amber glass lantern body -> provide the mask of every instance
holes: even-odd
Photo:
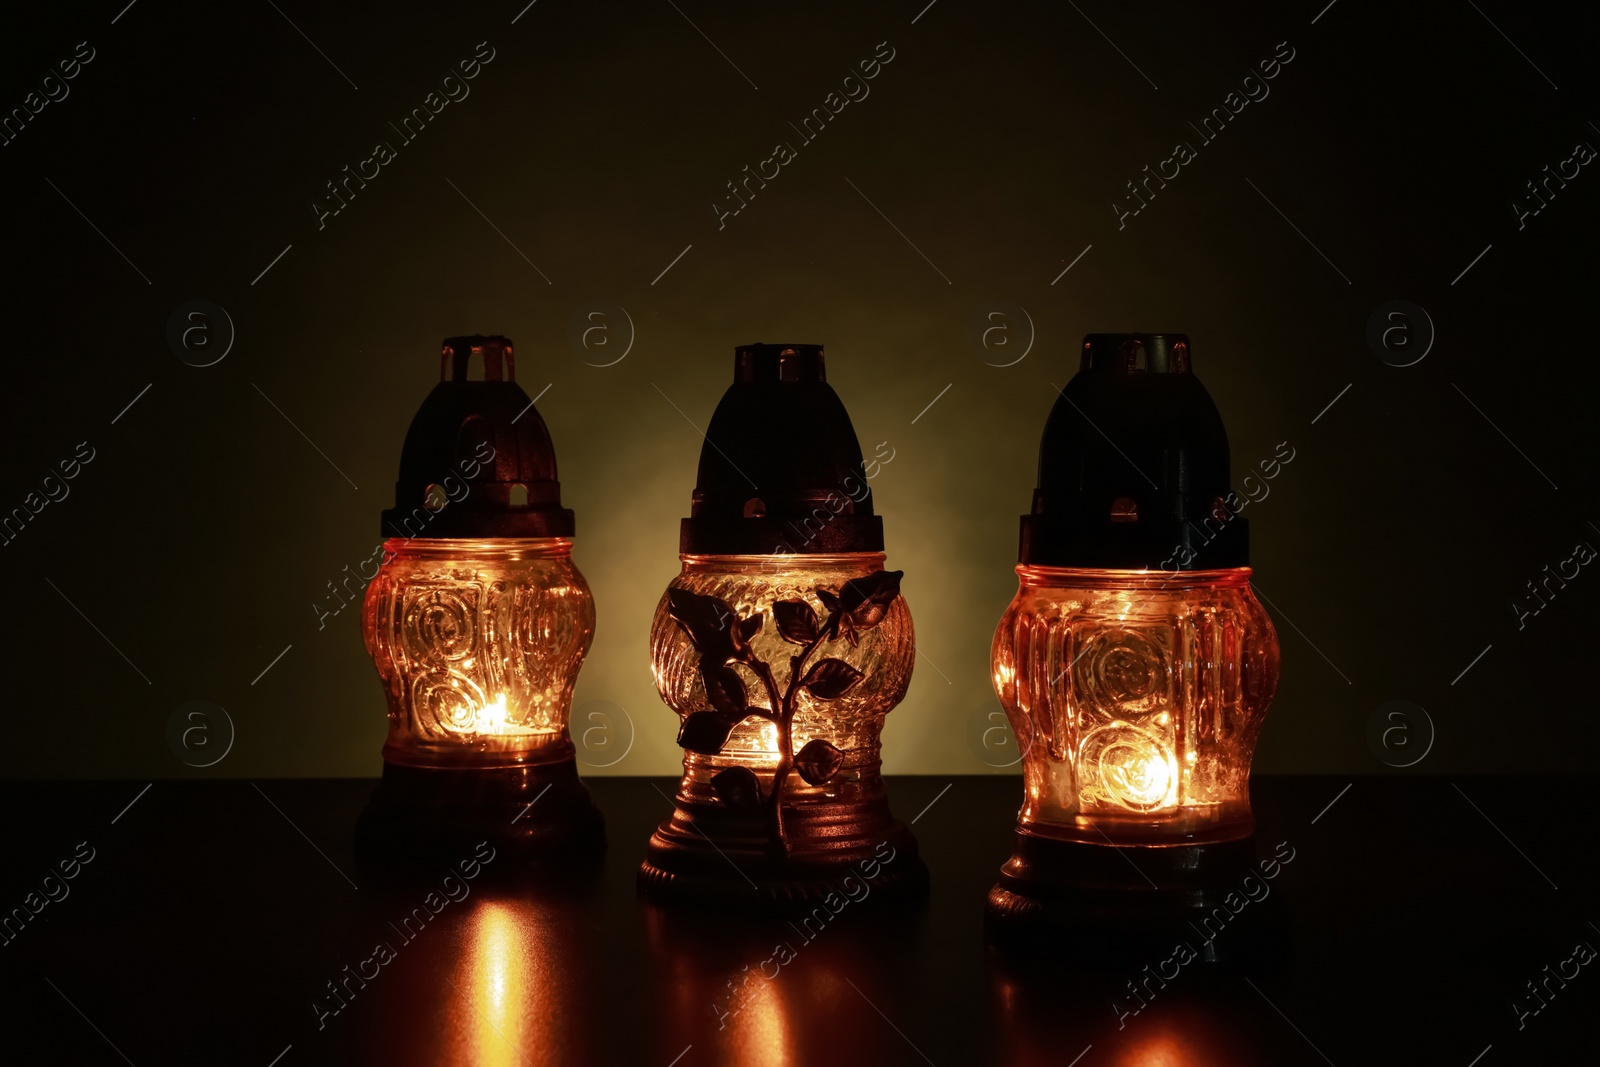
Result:
[[[389,711],[383,780],[357,829],[361,854],[376,860],[455,861],[484,842],[518,860],[592,855],[604,848],[603,822],[579,779],[567,722],[573,689],[595,629],[594,599],[571,557],[575,517],[561,506],[554,451],[547,428],[525,392],[515,383],[512,344],[503,337],[471,336],[444,341],[440,380],[412,421],[403,449],[393,508],[383,513],[384,563],[366,590],[362,616],[364,641],[382,683]]]
[[[687,751],[679,796],[697,802],[718,801],[717,777],[728,770],[750,772],[767,801],[776,830],[778,817],[787,816],[786,832],[803,832],[813,806],[831,809],[840,803],[870,806],[887,804],[880,769],[879,735],[888,712],[904,697],[915,661],[912,619],[902,596],[895,595],[878,624],[856,634],[854,646],[846,633],[827,634],[828,609],[817,590],[840,592],[847,582],[882,571],[883,554],[858,554],[782,559],[742,556],[684,556],[682,572],[669,588],[721,599],[741,620],[760,616],[763,625],[748,638],[748,651],[729,665],[745,686],[746,706],[766,712],[741,718],[714,755]],[[691,715],[713,708],[702,666],[705,662],[686,629],[673,619],[668,594],[662,597],[651,631],[652,670],[662,699],[687,723]],[[845,663],[859,678],[836,698],[826,699],[799,684],[818,663]],[[817,631],[803,644],[785,637],[774,620],[776,604],[803,604],[812,611]],[[794,759],[816,741],[839,750],[838,767],[814,785],[796,770]]]
[[[774,903],[822,898],[853,873],[862,882],[870,871],[875,889],[911,888],[924,874],[904,826],[893,821],[881,772],[880,735],[886,716],[905,695],[916,659],[911,615],[898,589],[899,573],[882,571],[883,553],[851,553],[832,556],[687,555],[657,609],[651,632],[652,670],[663,701],[680,716],[679,741],[687,749],[673,817],[656,830],[641,877],[647,888],[677,896],[746,899]],[[700,604],[711,627],[725,619],[730,640],[728,659],[695,629],[692,616]],[[878,601],[850,594],[868,583],[879,592]],[[730,881],[738,868],[751,877],[751,883]],[[726,854],[718,867],[708,841]]]
[[[575,756],[568,732],[570,702],[579,669],[592,640],[596,615],[590,590],[571,559],[571,541],[563,538],[389,540],[385,544],[385,563],[366,591],[363,636],[385,688],[390,732],[382,753],[389,764],[441,768],[502,768],[563,762]]]
[[[860,449],[840,400],[824,380],[820,345],[751,345],[736,351],[735,379],[708,427],[692,509],[680,539],[681,570],[660,601],[649,636],[653,678],[664,702],[678,717],[678,741],[686,756],[672,816],[651,836],[639,885],[659,897],[771,906],[824,900],[851,877],[880,895],[921,889],[927,878],[908,828],[893,820],[881,771],[880,735],[886,716],[906,695],[916,659],[912,619],[900,590],[901,572],[884,570],[882,527],[865,486]]]
[[[1024,741],[1024,799],[1018,818],[1018,833],[1095,845],[1212,844],[1248,838],[1253,830],[1248,787],[1251,756],[1277,683],[1279,652],[1274,628],[1249,587],[1249,568],[1175,573],[1018,566],[1019,590],[996,630],[992,653],[994,685],[1016,737]]]
[[[1117,964],[1185,941],[1199,957],[1252,956],[1269,940],[1263,918],[1278,905],[1258,905],[1237,923],[1233,906],[1257,861],[1248,781],[1254,749],[1278,683],[1279,651],[1274,627],[1252,591],[1248,526],[1231,486],[1228,442],[1219,411],[1192,370],[1189,338],[1179,334],[1092,334],[1085,338],[1079,366],[1045,423],[1032,510],[1021,518],[1017,592],[994,633],[991,662],[994,686],[1022,752],[1024,794],[1015,829],[1016,847],[988,898],[990,936],[1006,944]],[[1229,928],[1226,940],[1203,933],[1218,924]]]

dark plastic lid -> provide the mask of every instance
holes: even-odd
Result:
[[[1087,334],[1083,344],[1080,369],[1061,392],[1045,426],[1031,514],[1022,516],[1019,559],[1024,564],[1097,568],[1196,570],[1243,566],[1248,564],[1248,526],[1230,489],[1229,450],[1225,429],[1213,400],[1191,369],[1191,348],[1186,334]]]
[[[757,344],[736,348],[733,382],[719,403],[706,430],[690,517],[681,520],[680,551],[686,554],[824,554],[883,551],[882,519],[875,515],[856,434],[841,400],[825,379],[823,348],[820,344]]]
[[[403,448],[393,508],[383,511],[382,532],[386,538],[480,538],[571,537],[574,533],[574,512],[561,506],[555,454],[547,427],[524,390],[514,382],[513,344],[505,336],[475,336],[446,338],[441,359],[441,381],[426,398],[410,425]],[[482,380],[467,379],[474,358],[482,360]]]

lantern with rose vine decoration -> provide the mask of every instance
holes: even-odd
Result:
[[[657,896],[767,903],[821,899],[847,876],[869,879],[876,891],[916,890],[927,883],[910,831],[891,816],[880,766],[879,736],[887,714],[905,695],[915,660],[913,622],[900,590],[902,572],[884,570],[882,521],[874,512],[857,438],[843,405],[825,379],[822,346],[756,344],[736,349],[735,376],[707,428],[690,516],[683,521],[680,539],[681,570],[661,600],[651,631],[651,664],[661,698],[680,716],[678,742],[686,754],[673,814],[651,837],[640,885]]]

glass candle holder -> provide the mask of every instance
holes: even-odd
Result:
[[[1229,445],[1215,405],[1191,370],[1188,338],[1173,334],[1099,335],[1086,337],[1079,373],[1069,383],[1046,424],[1032,512],[1022,520],[1018,592],[997,627],[992,649],[993,684],[1023,753],[1024,796],[1016,827],[1017,848],[988,897],[990,933],[1016,944],[1066,944],[1083,956],[1117,956],[1157,949],[1170,953],[1175,935],[1194,941],[1215,907],[1249,875],[1255,852],[1248,780],[1253,751],[1278,682],[1279,652],[1275,628],[1252,592],[1243,504],[1229,488]],[[1194,950],[1207,959],[1224,954],[1210,939]]]
[[[538,538],[386,540],[385,563],[365,594],[364,635],[390,704],[389,735],[383,750],[385,762],[413,767],[484,768],[557,763],[574,758],[566,724],[577,673],[593,637],[595,614],[590,590],[571,560],[570,538]]]
[[[679,741],[687,751],[680,795],[700,801],[758,800],[766,806],[771,839],[786,847],[785,808],[791,824],[805,821],[815,805],[886,803],[886,793],[880,773],[879,736],[887,714],[905,695],[914,662],[912,618],[897,590],[901,573],[882,571],[883,553],[807,557],[802,565],[749,556],[689,556],[658,607],[651,633],[652,667],[661,697],[682,719]],[[852,610],[844,608],[844,599],[870,583]]]
[[[859,447],[841,402],[824,380],[820,345],[751,345],[736,350],[735,379],[708,427],[692,514],[682,525],[680,574],[670,583],[655,614],[650,641],[652,672],[663,701],[680,716],[678,741],[686,753],[673,816],[653,834],[639,878],[644,889],[657,895],[773,903],[821,900],[850,876],[877,890],[915,890],[926,881],[910,832],[892,817],[881,772],[879,737],[886,716],[906,694],[916,658],[912,620],[900,591],[901,571],[885,571],[881,521],[873,512]]]
[[[1023,758],[1024,800],[1018,818],[1019,829],[1055,840],[1121,846],[1218,843],[1249,837],[1253,830],[1248,789],[1251,757],[1278,679],[1278,649],[1273,626],[1251,591],[1248,567],[1171,573],[1020,565],[1018,592],[996,630],[992,653],[995,689],[1018,737],[1032,739]]]
[[[574,514],[560,505],[554,451],[544,422],[514,379],[513,349],[504,337],[449,338],[444,344],[440,382],[414,418],[404,446],[394,508],[384,512],[383,564],[365,592],[362,633],[387,697],[389,726],[382,783],[358,830],[363,850],[385,856],[446,857],[485,840],[519,859],[596,852],[604,843],[603,822],[578,777],[568,721],[572,691],[596,626],[592,594],[571,558]]]

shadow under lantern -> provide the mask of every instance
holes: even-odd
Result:
[[[1221,416],[1192,368],[1189,340],[1180,334],[1091,334],[1084,340],[1080,368],[1057,400],[1044,431],[1031,513],[1021,518],[1019,590],[997,627],[992,649],[993,683],[1024,754],[1024,797],[1016,828],[1016,849],[988,898],[988,928],[997,941],[1038,944],[1061,939],[1082,955],[1111,956],[1172,947],[1174,936],[1207,938],[1196,954],[1216,958],[1219,944],[1246,942],[1234,932],[1217,941],[1203,933],[1217,906],[1252,872],[1255,856],[1248,781],[1253,750],[1278,681],[1279,651],[1275,630],[1251,589],[1246,520],[1230,487],[1228,443]]]
[[[377,857],[446,857],[485,839],[519,859],[596,852],[604,846],[604,823],[578,776],[567,720],[573,688],[594,632],[592,593],[571,559],[575,515],[561,506],[554,450],[544,422],[514,378],[513,348],[507,338],[475,336],[444,341],[440,380],[414,417],[404,443],[394,507],[382,513],[384,562],[365,592],[362,633],[386,692],[389,724],[382,782],[358,829],[362,850]]]
[[[820,900],[852,874],[880,894],[924,889],[927,875],[908,827],[892,818],[880,769],[879,735],[886,715],[906,694],[915,661],[913,622],[899,590],[902,571],[886,571],[881,517],[875,515],[857,439],[845,408],[825,379],[822,346],[757,344],[736,348],[733,378],[706,431],[691,510],[680,529],[681,572],[670,584],[655,614],[650,641],[653,676],[664,702],[679,714],[685,761],[672,815],[651,837],[639,879],[642,889],[664,898],[770,905]]]

